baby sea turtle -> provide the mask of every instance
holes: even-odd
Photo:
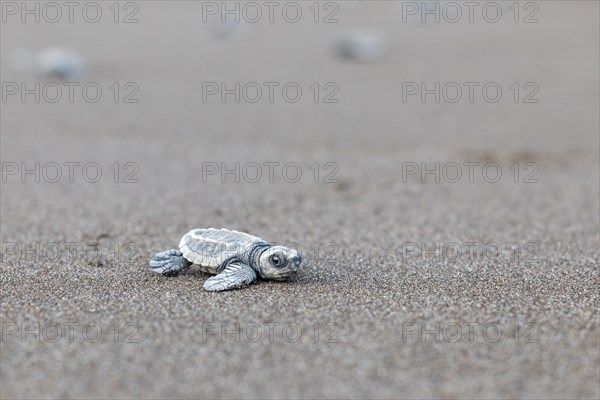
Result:
[[[296,250],[282,246],[275,246],[255,236],[233,230],[208,228],[209,229],[192,229],[183,236],[179,244],[179,250],[173,249],[158,253],[150,260],[150,265],[153,271],[168,276],[174,276],[191,265],[196,265],[204,272],[217,275],[208,279],[203,286],[206,291],[221,291],[240,288],[249,284],[256,280],[257,274],[266,279],[282,281],[299,272],[301,257]]]
[[[47,47],[39,52],[35,52],[24,48],[18,48],[12,51],[10,55],[10,63],[14,69],[21,72],[52,79],[63,79],[78,78],[84,74],[85,66],[80,56],[71,49],[66,47]]]

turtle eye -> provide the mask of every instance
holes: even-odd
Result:
[[[277,255],[272,255],[270,258],[271,263],[275,266],[279,266],[281,262],[281,260],[279,256]]]

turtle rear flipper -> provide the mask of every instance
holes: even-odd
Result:
[[[173,249],[158,253],[154,256],[150,262],[150,266],[154,272],[167,276],[176,276],[178,273],[191,265],[191,263],[185,259],[180,251]]]
[[[234,261],[229,264],[222,272],[217,275],[206,280],[203,288],[208,291],[223,291],[241,288],[248,285],[256,280],[257,276],[255,271],[250,266],[238,261]]]

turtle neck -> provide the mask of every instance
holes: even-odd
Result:
[[[260,273],[261,269],[260,263],[260,259],[263,253],[267,250],[273,246],[266,242],[260,242],[256,243],[250,251],[248,258],[248,265],[256,271]]]

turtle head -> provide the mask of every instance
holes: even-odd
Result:
[[[259,273],[262,278],[273,280],[285,280],[298,272],[301,262],[301,257],[296,250],[283,246],[273,246],[264,251],[261,255],[259,261]]]

